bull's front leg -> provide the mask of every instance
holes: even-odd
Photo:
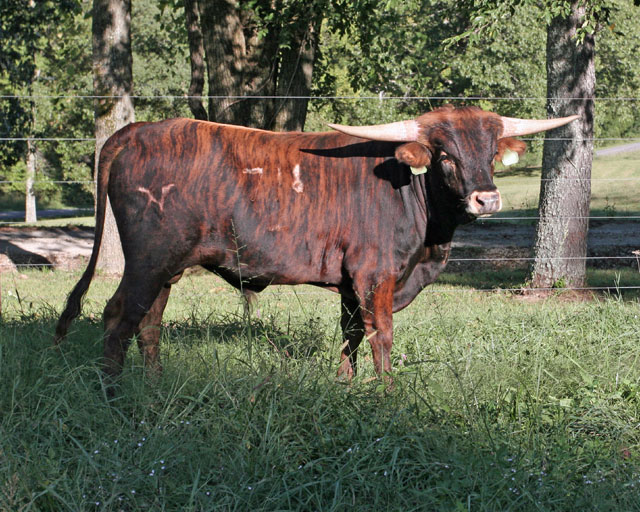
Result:
[[[387,381],[391,384],[391,351],[393,340],[393,294],[396,280],[392,276],[382,280],[378,280],[365,286],[358,286],[355,291],[360,303],[360,311],[364,328],[364,334],[371,346],[375,370],[378,375],[384,376]]]
[[[338,377],[351,380],[357,371],[357,350],[361,342],[364,335],[364,327],[360,310],[359,302],[353,298],[348,296],[343,293],[341,297],[341,327],[343,335],[343,342],[341,358],[341,364],[338,371]]]

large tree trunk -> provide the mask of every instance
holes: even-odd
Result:
[[[205,80],[205,71],[203,39],[200,26],[198,7],[198,0],[184,0],[185,15],[189,46],[191,67],[191,80],[188,95],[188,104],[195,118],[201,120],[208,120],[207,112],[202,102],[202,97]]]
[[[308,97],[311,92],[313,68],[316,55],[320,26],[311,21],[304,32],[299,35],[297,44],[282,52],[276,93],[278,97],[275,109],[275,124],[274,129],[280,131],[303,131],[308,105]]]
[[[302,130],[306,116],[307,100],[279,101],[275,96],[309,96],[312,72],[318,41],[318,34],[321,18],[305,11],[312,18],[307,21],[301,21],[300,17],[270,21],[265,26],[257,27],[252,13],[234,0],[198,0],[200,22],[208,72],[209,108],[209,119],[213,121],[270,129]],[[282,34],[289,34],[285,43],[281,41]]]
[[[134,108],[131,96],[133,87],[132,70],[132,58],[130,32],[131,14],[131,0],[93,0],[93,68],[94,94],[99,97],[95,103],[96,164],[95,168],[96,178],[101,148],[109,137],[120,128],[134,121]],[[110,204],[108,203],[103,237],[98,267],[109,273],[121,273],[124,268],[124,260],[117,228]]]
[[[590,199],[590,183],[593,149],[595,74],[594,60],[595,52],[595,39],[587,34],[583,43],[576,44],[574,37],[584,9],[574,0],[571,15],[567,18],[555,17],[548,28],[547,43],[547,109],[549,117],[558,117],[579,114],[580,119],[561,128],[546,133],[543,153],[543,163],[538,222],[531,282],[534,288],[562,286],[582,287],[586,282],[586,263],[588,223]]]

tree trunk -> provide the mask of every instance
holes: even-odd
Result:
[[[186,25],[189,45],[191,68],[191,80],[188,92],[188,104],[195,118],[202,120],[208,120],[208,115],[201,98],[204,88],[205,76],[204,50],[202,33],[200,27],[198,8],[198,0],[184,0],[184,4],[186,19]]]
[[[27,147],[26,170],[25,203],[25,222],[29,223],[33,223],[37,222],[36,199],[34,185],[36,174],[36,149],[32,140],[27,140]]]
[[[95,174],[97,179],[97,174],[100,150],[108,138],[117,130],[134,121],[134,109],[131,96],[133,87],[132,72],[132,58],[130,32],[131,12],[131,0],[93,0],[93,69],[94,95],[99,96],[94,105],[95,119],[96,153]],[[98,267],[109,273],[121,273],[124,268],[124,260],[117,228],[109,202],[108,205]]]
[[[199,0],[200,18],[208,74],[209,108],[209,117],[211,121],[235,124],[242,124],[249,115],[243,110],[244,104],[236,97],[244,95],[243,78],[246,62],[246,44],[242,25],[238,12],[238,7],[234,0]]]
[[[594,60],[595,52],[595,37],[587,35],[583,43],[576,44],[574,37],[584,9],[574,0],[571,14],[568,18],[555,17],[548,28],[547,41],[547,111],[550,118],[579,114],[580,119],[561,128],[546,133],[543,154],[543,164],[539,208],[539,218],[534,249],[535,255],[531,279],[532,287],[542,288],[558,286],[583,287],[586,283],[586,265],[588,222],[590,199],[590,183],[593,149],[595,74]]]
[[[282,52],[276,92],[278,98],[276,102],[275,124],[274,129],[278,131],[303,131],[308,105],[308,97],[311,91],[313,70],[318,42],[318,34],[320,27],[311,20],[304,33],[299,35],[299,43]]]
[[[208,73],[209,107],[209,119],[213,121],[269,129],[302,130],[306,116],[307,100],[301,99],[281,101],[275,96],[308,96],[311,85],[311,77],[316,52],[321,16],[305,11],[313,19],[303,23],[294,14],[292,19],[270,21],[264,26],[258,27],[250,11],[240,6],[238,0],[198,0],[201,29]],[[283,43],[280,38],[289,31],[294,31]],[[298,22],[301,28],[295,29]]]

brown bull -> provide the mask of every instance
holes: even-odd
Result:
[[[501,197],[493,182],[494,163],[507,150],[524,153],[525,144],[509,137],[547,130],[573,121],[574,117],[539,121],[506,118],[471,107],[455,109],[448,106],[423,115],[416,120],[369,127],[332,126],[343,133],[278,133],[186,119],[131,124],[114,134],[104,145],[99,162],[95,242],[88,267],[71,293],[56,329],[57,342],[64,337],[94,274],[102,236],[107,193],[113,206],[126,262],[121,283],[104,310],[104,365],[108,376],[120,373],[130,340],[135,334],[146,364],[159,370],[158,352],[159,330],[161,319],[172,286],[186,268],[199,264],[245,292],[259,292],[269,285],[309,283],[341,294],[341,324],[345,341],[339,373],[349,377],[356,371],[356,351],[364,335],[371,345],[377,374],[391,370],[392,314],[407,306],[425,286],[433,282],[446,264],[454,231],[459,224],[500,211]]]

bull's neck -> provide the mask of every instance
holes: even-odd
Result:
[[[444,184],[438,181],[433,172],[429,171],[428,172],[414,177],[414,187],[419,193],[426,212],[427,222],[425,240],[425,246],[444,244],[451,242],[455,230],[458,225],[457,203],[450,195]]]

